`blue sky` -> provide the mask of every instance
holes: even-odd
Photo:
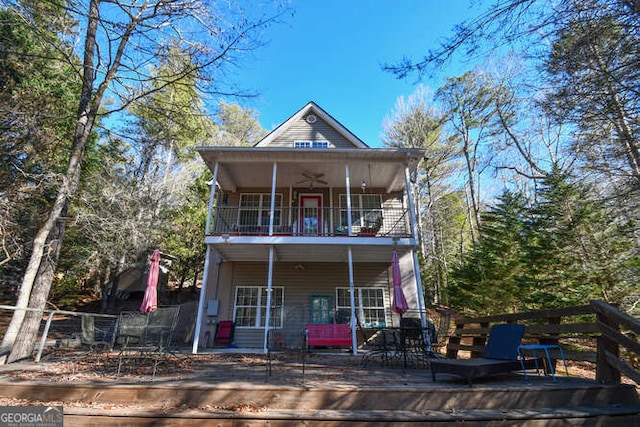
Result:
[[[264,34],[266,45],[241,62],[241,68],[233,74],[239,85],[257,92],[258,97],[240,102],[243,106],[257,110],[261,124],[268,130],[272,130],[309,101],[314,101],[371,147],[381,147],[382,121],[392,112],[397,99],[402,96],[408,96],[417,89],[417,76],[399,81],[392,74],[382,71],[381,64],[398,62],[404,55],[418,60],[427,50],[436,48],[439,41],[452,35],[454,25],[477,14],[477,10],[470,7],[478,1],[462,0],[450,0],[445,2],[438,0],[322,0],[318,1],[292,0],[294,15],[286,17],[284,23],[270,27]],[[420,82],[434,90],[441,85],[443,77],[459,75],[471,66],[450,65],[433,78]]]

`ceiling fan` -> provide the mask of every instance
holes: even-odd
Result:
[[[308,183],[310,189],[313,189],[315,183],[323,184],[324,185],[328,185],[328,182],[321,179],[324,175],[324,173],[303,172],[302,175],[305,178],[295,183],[297,184]]]

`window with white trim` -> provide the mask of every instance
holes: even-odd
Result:
[[[234,309],[234,317],[235,326],[241,328],[261,328],[265,326],[266,318],[267,298],[268,288],[259,286],[236,286]],[[272,287],[271,311],[270,316],[270,328],[281,328],[283,324],[283,320],[284,294],[283,287]]]
[[[314,148],[328,148],[329,146],[327,141],[294,141],[294,148],[301,148],[305,149]]]
[[[384,288],[372,287],[355,287],[355,306],[361,326],[366,327],[386,327],[385,301]],[[351,308],[350,293],[350,288],[336,288],[336,309],[340,312],[350,312]]]
[[[238,224],[242,226],[268,226],[269,224],[271,193],[242,193],[240,197],[238,216]],[[282,194],[275,194],[274,226],[281,226],[281,214]]]
[[[380,194],[351,194],[352,225],[362,227],[368,225],[364,222],[368,219],[371,220],[377,217],[382,217],[382,199]],[[340,194],[340,226],[347,226],[347,194]]]

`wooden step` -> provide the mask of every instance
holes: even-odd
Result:
[[[506,385],[501,383],[468,387],[454,387],[432,382],[427,389],[393,384],[379,387],[353,387],[333,388],[236,383],[213,384],[201,382],[182,382],[134,384],[110,384],[90,383],[86,384],[26,382],[0,384],[0,397],[46,401],[83,402],[121,404],[154,404],[160,402],[166,406],[180,406],[215,405],[219,407],[241,406],[248,402],[257,407],[273,410],[341,410],[360,411],[383,410],[404,410],[417,412],[434,411],[491,410],[535,410],[539,408],[566,407],[599,407],[640,405],[636,389],[629,384],[605,385],[588,382],[569,381],[529,383],[523,381]]]
[[[142,411],[102,410],[78,408],[65,409],[65,423],[76,426],[109,425],[137,426],[158,424],[177,426],[212,425],[223,427],[241,425],[245,427],[309,427],[357,427],[382,426],[405,427],[436,424],[440,426],[455,425],[462,423],[466,426],[486,426],[519,425],[547,427],[560,426],[640,426],[640,406],[630,407],[611,406],[609,407],[541,408],[534,410],[484,410],[436,411],[416,412],[400,410],[394,411],[358,411],[336,410],[297,411],[277,410],[260,411],[255,413],[226,411]]]

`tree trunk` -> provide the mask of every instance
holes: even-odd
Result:
[[[197,288],[198,276],[200,273],[199,265],[194,268],[194,273],[192,291],[193,289],[194,293]],[[218,284],[215,285],[218,286]]]
[[[37,335],[42,321],[42,312],[46,305],[59,257],[66,226],[65,216],[69,205],[65,205],[61,214],[62,218],[57,222],[55,228],[50,232],[46,248],[46,253],[43,255],[39,270],[35,280],[28,307],[38,309],[38,311],[30,311],[26,312],[12,349],[7,361],[9,363],[22,360],[31,357],[37,339]]]
[[[83,152],[78,152],[73,154],[67,174],[67,178],[63,184],[47,220],[37,233],[34,240],[33,249],[23,279],[15,310],[0,347],[0,364],[5,364],[7,355],[11,352],[20,330],[26,314],[25,308],[30,307],[31,295],[35,285],[45,286],[48,294],[51,284],[41,280],[35,281],[40,271],[48,237],[57,222],[66,220],[62,212],[66,210],[67,203],[74,194],[80,177],[78,157],[82,156]],[[63,239],[65,227],[61,228],[62,235],[55,237],[60,239],[59,245]],[[43,306],[31,308],[45,308]],[[57,265],[52,265],[54,270]]]
[[[109,282],[110,276],[110,266],[107,266],[107,268],[103,270],[100,276],[100,282],[102,291],[101,302],[101,313],[106,313],[108,308],[109,285],[110,281]]]
[[[118,289],[125,261],[125,257],[123,254],[117,264],[113,274],[113,278],[111,282],[111,289],[109,295],[108,302],[108,306],[109,312],[114,312],[116,303]]]
[[[50,222],[51,216],[39,231],[34,239],[32,253],[24,275],[22,284],[20,287],[14,313],[0,345],[0,364],[4,364],[13,346],[26,314],[26,309],[29,305],[29,301],[31,294],[31,290],[42,258],[47,237],[51,228]]]
[[[0,364],[4,364],[15,343],[25,317],[25,310],[30,304],[32,290],[36,282],[36,278],[40,269],[46,243],[49,235],[57,222],[66,220],[61,214],[74,195],[80,179],[81,166],[84,153],[97,113],[101,98],[104,94],[106,87],[93,98],[93,84],[95,80],[94,63],[97,30],[99,14],[99,0],[91,0],[90,4],[89,17],[84,49],[83,80],[77,119],[68,167],[56,199],[45,223],[38,231],[34,240],[32,253],[25,271],[18,299],[16,303],[16,309],[0,346]],[[38,281],[38,285],[47,289],[47,295],[51,285],[51,279],[47,283],[46,279]],[[60,242],[64,236],[64,226],[60,238]],[[35,292],[40,295],[43,291],[37,290]],[[55,270],[56,264],[51,266]]]
[[[466,142],[463,151],[467,167],[468,179],[468,207],[470,226],[470,232],[472,243],[474,246],[477,240],[477,235],[476,233],[479,227],[480,222],[479,217],[479,210],[475,188],[475,154],[471,155],[468,148],[467,144]]]

